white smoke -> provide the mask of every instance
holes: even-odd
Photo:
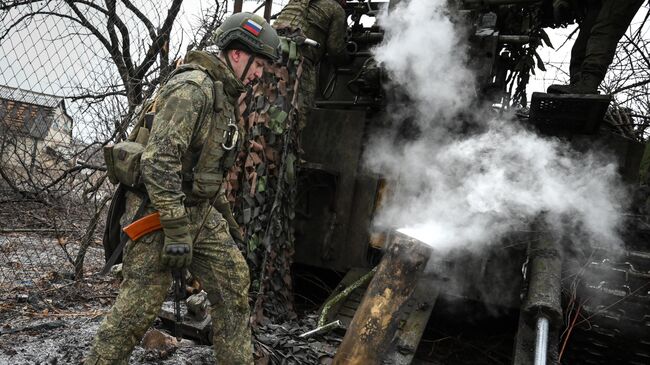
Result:
[[[559,232],[575,234],[576,230],[586,239],[602,245],[614,245],[619,243],[617,231],[621,222],[624,194],[614,163],[592,153],[577,153],[559,140],[541,137],[511,121],[483,120],[482,132],[469,135],[454,134],[443,127],[454,123],[453,116],[473,104],[473,75],[465,66],[465,48],[460,40],[461,33],[446,16],[445,0],[411,0],[402,2],[387,15],[380,17],[380,24],[386,31],[385,41],[373,51],[376,58],[388,71],[393,81],[406,90],[416,109],[416,121],[422,132],[418,138],[403,145],[396,145],[390,137],[378,136],[365,153],[367,166],[392,181],[398,186],[384,204],[375,221],[376,225],[393,228],[406,227],[402,231],[427,243],[440,250],[456,247],[469,247],[491,243],[513,230],[524,229],[540,215]]]
[[[471,71],[462,66],[466,60],[466,50],[462,40],[461,30],[453,24],[447,14],[444,0],[418,0],[399,3],[395,9],[391,9],[390,14],[384,13],[378,20],[380,25],[385,31],[385,38],[383,43],[373,51],[376,60],[391,72],[392,79],[408,90],[410,96],[416,103],[421,114],[418,121],[428,123],[433,116],[439,121],[444,121],[467,106],[467,101],[472,99],[474,94],[474,77]]]

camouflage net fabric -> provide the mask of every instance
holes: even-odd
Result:
[[[255,302],[251,315],[256,323],[263,322],[266,318],[279,321],[295,318],[292,296],[292,289],[290,268],[294,251],[294,232],[293,225],[296,191],[296,165],[300,151],[296,94],[300,74],[302,70],[302,61],[298,60],[274,65],[266,69],[263,78],[246,96],[240,126],[245,132],[245,145],[227,176],[225,189],[228,200],[233,204],[233,213],[243,232],[244,247],[240,247],[246,256],[251,272],[251,297]]]

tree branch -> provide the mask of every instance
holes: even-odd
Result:
[[[178,15],[183,0],[173,0],[162,27],[158,33],[157,38],[153,40],[152,44],[148,50],[141,65],[137,69],[134,76],[137,80],[142,80],[148,69],[155,61],[156,57],[163,48],[163,47],[168,46],[169,36],[177,15]]]
[[[612,91],[611,94],[616,94],[621,92],[627,90],[637,87],[645,85],[650,83],[650,79],[646,79],[632,84],[621,87]]]
[[[130,52],[130,40],[128,28],[126,26],[118,17],[116,11],[116,0],[106,0],[107,10],[107,29],[115,48],[118,48],[119,42],[115,33],[114,28],[117,28],[122,36],[122,59],[126,68],[128,76],[132,75],[134,69]]]
[[[130,10],[138,17],[148,30],[150,38],[153,40],[155,40],[157,36],[155,27],[147,17],[135,6],[128,0],[121,0],[125,7]]]

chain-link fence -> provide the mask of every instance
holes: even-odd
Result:
[[[0,1],[0,146],[0,296],[14,299],[26,293],[44,293],[99,270],[105,261],[101,239],[106,208],[114,187],[105,180],[102,146],[121,140],[127,132],[129,117],[136,105],[152,94],[153,90],[189,48],[203,48],[210,39],[208,35],[219,25],[228,5],[225,0],[205,3],[177,0],[129,0],[97,2],[68,0],[64,1]]]
[[[229,5],[227,1],[202,2],[175,0],[127,0],[96,2],[70,0],[30,1],[0,1],[0,159],[0,296],[13,295],[20,290],[51,290],[52,283],[63,278],[80,278],[99,269],[103,263],[101,240],[105,209],[112,193],[112,186],[106,183],[103,168],[102,146],[122,139],[127,132],[129,117],[135,107],[152,94],[158,84],[175,66],[175,62],[190,48],[203,48],[209,41],[209,35],[218,25]],[[619,126],[637,138],[644,137],[650,105],[647,87],[650,73],[647,7],[643,6],[622,42],[603,87],[616,96],[616,103],[630,112],[614,116]],[[566,82],[571,40],[562,45],[574,29],[568,28],[553,39],[556,50],[541,54],[546,64],[546,72],[539,71],[530,91],[542,91],[551,83]],[[265,1],[244,1],[244,10],[255,10]],[[287,1],[273,1],[274,13]]]

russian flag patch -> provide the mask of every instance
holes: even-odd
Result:
[[[242,27],[246,30],[252,34],[257,37],[260,33],[262,29],[262,26],[250,19],[248,19],[243,25]]]

